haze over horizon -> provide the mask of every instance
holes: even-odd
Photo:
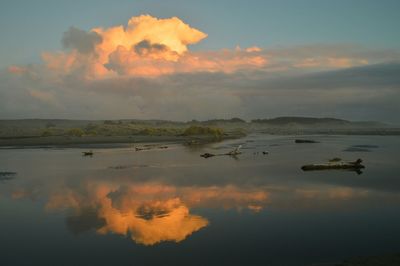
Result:
[[[241,1],[199,2],[178,0],[159,3],[152,1],[87,1],[76,6],[67,2],[46,2],[46,10],[39,8],[37,3],[23,3],[19,1],[0,4],[0,27],[4,40],[0,44],[0,119],[41,118],[90,119],[131,119],[200,120],[239,117],[247,120],[283,116],[331,117],[349,120],[379,121],[400,124],[400,38],[397,32],[399,1],[386,1],[384,6],[376,1],[351,2],[345,1],[305,1],[301,4],[291,1],[255,1],[250,4]]]

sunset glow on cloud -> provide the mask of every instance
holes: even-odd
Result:
[[[152,118],[174,120],[225,118],[236,116],[248,119],[259,117],[294,114],[309,116],[315,113],[315,109],[323,116],[340,116],[350,114],[359,120],[376,120],[397,106],[392,100],[396,94],[396,76],[391,68],[397,68],[396,59],[400,58],[400,53],[395,50],[376,50],[357,45],[339,44],[315,44],[281,47],[260,47],[255,44],[248,47],[240,47],[234,43],[228,48],[192,50],[192,46],[199,44],[206,38],[216,38],[176,17],[159,18],[149,15],[138,15],[130,18],[125,25],[93,28],[87,31],[73,26],[63,33],[61,40],[62,51],[42,51],[41,63],[9,66],[0,73],[0,78],[3,88],[1,94],[0,117],[57,117],[74,118],[83,116],[90,119]],[[357,108],[376,102],[371,113],[359,113]],[[372,78],[370,68],[384,68],[374,73],[379,73],[379,78]],[[347,73],[354,71],[362,77],[352,80]],[[387,102],[386,108],[379,108],[381,102]],[[365,93],[369,89],[379,96]],[[343,98],[344,89],[347,97]]]
[[[216,72],[232,73],[239,70],[274,70],[273,66],[286,60],[267,52],[256,46],[246,48],[224,49],[217,51],[205,51],[191,52],[189,46],[197,43],[207,37],[206,33],[192,27],[176,17],[160,19],[147,15],[142,15],[130,19],[125,27],[121,25],[107,28],[95,28],[88,32],[72,27],[64,34],[63,43],[67,51],[55,53],[44,52],[41,56],[48,69],[66,74],[76,71],[83,71],[87,77],[98,78],[122,76],[153,77],[177,73]],[[342,68],[367,64],[368,60],[361,58],[321,56],[304,58],[294,61],[286,67],[305,68]]]
[[[63,43],[67,51],[56,53],[45,52],[41,56],[48,69],[65,74],[80,70],[84,70],[87,76],[92,78],[111,77],[121,75],[151,77],[180,72],[197,72],[201,71],[212,72],[225,72],[230,73],[243,68],[255,68],[264,66],[267,62],[265,56],[260,55],[261,49],[257,47],[252,47],[242,50],[238,49],[224,50],[217,52],[190,52],[188,46],[197,43],[208,36],[204,33],[193,28],[176,17],[160,19],[147,15],[130,18],[126,27],[118,26],[107,28],[95,28],[87,32],[72,27],[64,34]]]
[[[55,53],[44,52],[42,57],[48,69],[63,74],[68,74],[76,71],[83,72],[87,78],[109,78],[117,76],[153,77],[178,73],[213,72],[231,73],[241,70],[256,70],[277,69],[276,65],[286,61],[284,57],[275,56],[256,46],[245,48],[225,49],[217,51],[207,51],[191,52],[188,46],[198,43],[208,35],[192,27],[176,17],[160,19],[147,15],[130,18],[126,27],[121,25],[108,28],[95,28],[87,32],[72,27],[64,34],[63,43],[67,51]],[[319,55],[315,57],[301,58],[284,67],[305,68],[343,68],[368,64],[367,60],[362,58],[338,57],[331,55]]]

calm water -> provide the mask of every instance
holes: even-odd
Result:
[[[93,158],[81,156],[82,149],[0,149],[0,171],[14,171],[18,174],[12,179],[0,181],[0,265],[308,265],[315,263],[334,262],[353,256],[400,252],[400,137],[340,136],[311,136],[322,143],[314,144],[294,144],[294,137],[253,135],[240,140],[228,141],[197,148],[169,144],[169,148],[135,152],[132,148],[95,149]],[[352,160],[362,158],[366,167],[362,174],[342,170],[305,172],[299,168],[304,164],[325,161],[334,157]],[[243,144],[243,154],[235,158],[223,156],[204,159],[199,156],[202,152],[223,153],[238,145]],[[353,145],[375,145],[379,147],[356,147],[355,151],[344,151]],[[268,156],[256,152],[269,151]]]

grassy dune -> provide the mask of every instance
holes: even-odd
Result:
[[[148,142],[155,141],[159,142],[172,141],[180,142],[196,140],[203,141],[213,141],[243,136],[244,132],[240,130],[229,127],[224,128],[220,127],[207,125],[202,125],[195,122],[186,123],[163,121],[138,121],[134,120],[100,121],[49,120],[17,120],[15,121],[0,121],[0,146],[64,145],[83,144],[120,143]]]

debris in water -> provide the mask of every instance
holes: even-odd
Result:
[[[235,156],[241,154],[240,150],[242,146],[243,145],[239,145],[238,147],[231,151],[227,153],[222,154],[218,154],[206,153],[200,155],[201,157],[206,158],[212,157],[215,156],[224,156],[222,155]]]
[[[204,158],[207,158],[215,156],[217,155],[209,153],[206,153],[199,155]]]
[[[167,146],[160,146],[148,144],[146,145],[141,146],[143,147],[135,147],[135,151],[141,151],[155,149],[166,149],[169,147]]]
[[[231,151],[225,154],[226,155],[236,155],[241,154],[240,150],[242,147],[242,145],[239,145],[238,147]]]
[[[295,143],[318,143],[320,142],[313,140],[301,139],[297,139],[296,138]]]
[[[320,170],[343,169],[355,171],[360,174],[361,173],[360,169],[362,169],[366,167],[360,163],[362,163],[362,159],[357,159],[356,161],[345,162],[339,161],[331,161],[327,163],[317,164],[311,164],[302,166],[301,168],[303,171]],[[337,159],[339,158],[335,158],[333,159]]]
[[[91,151],[86,151],[82,152],[83,156],[93,156],[94,152],[93,154],[93,151],[89,150]]]

